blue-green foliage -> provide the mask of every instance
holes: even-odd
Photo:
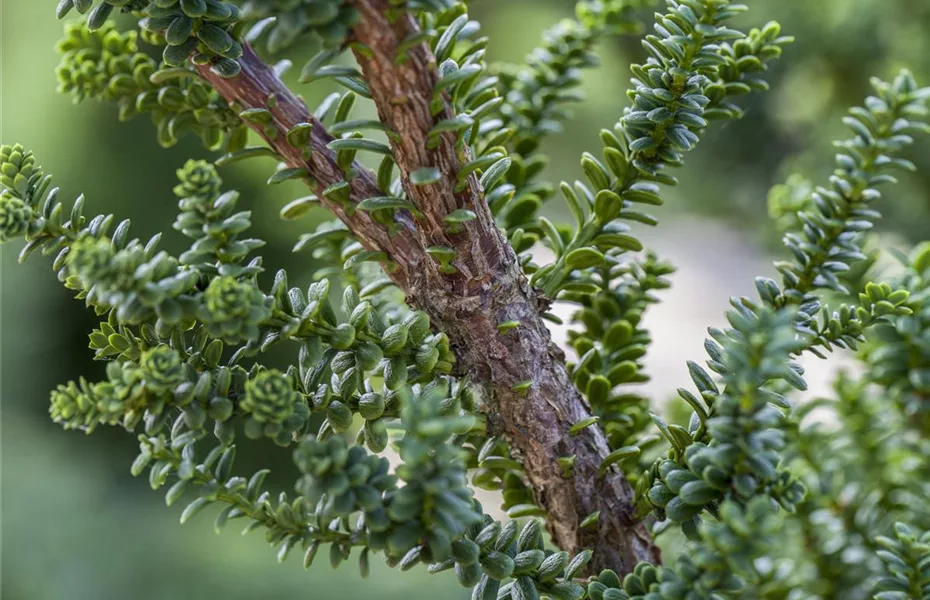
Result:
[[[883,323],[874,329],[874,342],[864,347],[864,356],[869,365],[869,379],[886,387],[899,404],[905,415],[926,435],[930,430],[930,342],[927,332],[930,327],[930,245],[924,243],[905,259],[906,271],[900,282],[901,288],[910,292],[910,302],[915,312]]]
[[[902,600],[906,599],[921,600],[930,597],[930,532],[921,534],[915,532],[905,524],[897,523],[894,528],[894,538],[881,536],[876,541],[883,549],[879,554],[885,564],[885,574],[877,580],[875,600]]]
[[[198,64],[213,64],[213,68],[227,77],[235,76],[240,69],[236,59],[242,55],[242,46],[231,34],[230,28],[240,17],[239,8],[234,4],[217,0],[103,0],[99,3],[94,0],[61,0],[57,9],[58,18],[64,18],[72,9],[82,14],[88,13],[87,28],[92,31],[104,27],[108,19],[115,9],[131,12],[141,17],[139,25],[164,44],[163,59],[168,66],[179,67],[185,65],[189,59]]]
[[[67,24],[65,37],[58,45],[61,61],[57,71],[60,92],[70,94],[76,103],[88,99],[101,100],[116,103],[121,121],[142,113],[149,113],[156,126],[159,143],[165,146],[174,145],[183,134],[189,131],[199,136],[207,147],[216,149],[233,134],[242,135],[244,131],[237,116],[214,90],[195,76],[194,72],[186,69],[160,69],[155,60],[139,49],[137,31],[119,32],[112,23],[108,22],[92,31],[81,24]]]
[[[757,74],[766,69],[766,62],[778,57],[789,38],[778,37],[780,30],[776,23],[746,35],[724,25],[746,7],[713,2],[670,3],[670,12],[658,18],[655,34],[647,37],[644,43],[651,56],[644,65],[633,65],[634,88],[627,92],[634,102],[613,131],[601,131],[604,161],[586,153],[581,162],[588,183],[563,184],[561,190],[576,221],[575,229],[559,229],[544,218],[539,221],[545,241],[555,252],[557,261],[533,271],[532,281],[552,298],[564,289],[586,291],[572,284],[593,284],[595,268],[621,253],[642,250],[642,244],[630,234],[629,221],[655,225],[655,218],[635,209],[637,204],[662,205],[659,185],[675,184],[676,180],[663,170],[679,166],[685,152],[692,150],[711,118],[737,118],[740,113],[729,103],[732,96],[762,87]]]
[[[768,359],[781,351],[783,357],[770,362],[751,379],[752,353],[745,350],[733,354],[733,334],[713,329],[705,346],[711,358],[707,365],[722,378],[716,383],[702,367],[690,363],[691,375],[701,397],[679,389],[679,395],[695,410],[687,429],[659,424],[672,447],[667,458],[659,459],[651,469],[652,485],[647,494],[650,502],[663,510],[670,521],[681,523],[687,536],[700,539],[700,519],[704,509],[717,516],[719,503],[725,499],[745,503],[761,496],[772,498],[791,513],[797,510],[805,495],[803,481],[783,463],[788,425],[784,414],[791,406],[784,394],[784,386],[772,386],[773,377],[800,390],[805,387],[800,368],[791,365],[790,358],[808,350],[823,356],[818,348],[856,347],[868,327],[887,332],[896,322],[913,320],[909,298],[915,287],[868,283],[857,305],[843,305],[834,312],[822,307],[821,295],[826,291],[846,292],[836,275],[846,270],[851,262],[864,258],[862,231],[867,231],[879,213],[862,205],[880,197],[874,186],[894,180],[880,171],[908,163],[893,155],[912,140],[905,132],[926,130],[926,92],[918,88],[909,73],[902,73],[891,83],[873,81],[877,95],[867,100],[865,109],[853,109],[847,122],[857,137],[837,145],[850,153],[837,155],[838,170],[831,179],[831,189],[817,188],[811,204],[798,213],[797,224],[786,232],[785,243],[795,259],[775,264],[784,275],[784,288],[763,277],[756,281],[761,303],[745,299],[735,300],[728,320],[742,335],[736,339],[764,341],[762,334],[747,335],[746,327],[764,322],[769,310],[799,307],[784,323],[785,343],[761,354]],[[813,498],[806,501],[797,517],[802,523],[810,520],[824,489],[818,485],[826,482],[830,494],[848,494],[847,490],[829,486],[829,480],[806,479],[815,486]],[[872,537],[875,530],[867,526],[848,539],[853,546]],[[858,496],[863,518],[875,500],[867,491]],[[895,501],[893,492],[879,510],[889,514]],[[820,476],[826,475],[822,461],[813,461]],[[847,585],[861,588],[862,576]]]
[[[594,48],[598,42],[609,34],[637,34],[642,27],[635,10],[650,2],[643,0],[587,1],[576,4],[577,18],[563,20],[543,33],[543,45],[535,49],[527,56],[526,64],[517,68],[503,68],[499,76],[504,102],[500,109],[500,124],[513,129],[513,138],[507,142],[514,158],[533,156],[544,136],[560,131],[570,114],[563,105],[581,101],[577,89],[582,81],[583,70],[596,68],[600,62]],[[535,160],[545,160],[541,155]]]
[[[58,278],[103,319],[88,339],[96,359],[107,362],[105,380],[68,382],[51,393],[50,417],[68,430],[120,426],[138,436],[141,451],[131,466],[172,504],[184,498],[183,523],[209,505],[218,505],[217,530],[236,518],[262,530],[282,561],[299,546],[308,567],[324,545],[334,567],[356,553],[363,576],[375,554],[404,571],[424,562],[431,573],[451,570],[476,600],[629,600],[817,597],[890,600],[930,597],[928,539],[896,520],[930,529],[926,504],[930,448],[930,250],[925,244],[903,259],[906,273],[885,283],[854,278],[877,213],[878,186],[895,181],[888,171],[914,167],[901,153],[927,126],[929,92],[904,70],[890,82],[873,80],[874,94],[844,120],[853,137],[837,143],[836,170],[824,188],[793,180],[769,195],[790,258],[775,265],[782,279],[757,278],[758,299],[732,298],[727,329],[709,329],[707,367],[687,364],[696,391],[678,390],[692,414],[687,424],[668,423],[652,412],[651,400],[629,385],[642,383],[650,336],[643,317],[675,269],[642,246],[631,225],[658,223],[637,205],[661,206],[663,189],[715,120],[739,119],[738,96],[768,89],[763,75],[789,42],[775,22],[745,33],[729,26],[748,7],[723,0],[667,0],[644,44],[648,59],[634,66],[630,102],[612,130],[601,130],[601,158],[585,152],[580,163],[586,180],[559,186],[575,223],[561,226],[538,214],[557,187],[542,180],[541,141],[569,119],[582,71],[597,67],[596,44],[608,35],[639,32],[638,12],[649,0],[579,0],[574,18],[555,25],[524,65],[488,65],[487,40],[461,1],[393,0],[385,4],[391,19],[408,18],[419,30],[398,46],[398,63],[414,46],[435,56],[436,83],[427,104],[435,121],[425,151],[452,139],[459,164],[456,194],[477,180],[485,201],[543,303],[559,300],[575,306],[567,338],[577,357],[567,371],[592,413],[566,433],[601,427],[610,446],[599,472],[620,469],[637,487],[633,520],[645,520],[655,536],[678,525],[690,541],[665,566],[642,563],[625,575],[608,570],[586,578],[590,550],[572,556],[545,543],[539,490],[527,488],[520,460],[482,415],[488,400],[459,370],[448,336],[391,290],[389,248],[373,249],[336,221],[301,236],[294,251],[309,250],[323,265],[307,288],[291,287],[283,270],[263,289],[262,240],[249,237],[251,219],[210,162],[190,161],[178,170],[176,230],[190,242],[178,256],[158,249],[161,235],[139,241],[112,215],[85,216],[83,196],[66,208],[32,154],[19,145],[0,147],[0,241],[25,240],[20,257],[51,253]],[[282,217],[297,220],[325,199],[349,216],[360,210],[392,234],[424,215],[404,190],[438,183],[444,174],[434,165],[395,175],[394,148],[405,133],[391,131],[379,120],[350,118],[357,99],[372,96],[360,70],[334,61],[346,50],[364,53],[350,32],[363,12],[346,0],[61,0],[58,15],[74,10],[88,19],[67,25],[58,74],[62,93],[115,103],[122,119],[150,112],[164,146],[192,131],[213,151],[226,146],[220,165],[258,156],[282,160],[268,184],[310,178],[312,124],[301,121],[286,132],[276,130],[273,95],[260,106],[233,106],[198,75],[198,65],[234,79],[246,43],[279,54],[308,39],[322,48],[303,67],[301,82],[331,79],[349,90],[326,98],[313,113],[334,138],[327,145],[345,179],[284,206]],[[266,468],[246,477],[235,472],[236,439],[241,435],[293,448],[296,493],[272,496],[264,484]],[[823,358],[836,348],[858,350],[862,375],[839,377],[833,397],[793,408],[792,394],[807,389],[797,358],[807,351]],[[377,197],[354,197],[359,153],[378,155]],[[246,146],[247,126],[299,150],[304,162],[289,164],[278,148]],[[498,522],[473,497],[472,487],[499,492],[510,521]],[[426,250],[444,274],[459,274],[454,249],[434,244]],[[461,208],[444,216],[445,234],[460,235],[477,214]],[[285,370],[266,368],[263,355],[276,346],[294,352]],[[118,11],[135,15],[141,31],[120,32],[107,19]],[[554,262],[538,266],[529,250],[539,241],[554,252]],[[571,481],[576,457],[564,456],[552,468]],[[140,38],[162,51],[161,65],[137,44]],[[600,516],[594,513],[581,523],[596,536]],[[817,423],[816,408],[829,412],[837,424]],[[385,132],[388,143],[364,136],[363,129]],[[500,323],[502,335],[520,323]]]
[[[350,2],[342,0],[247,0],[242,3],[242,19],[250,21],[257,21],[247,34],[247,38],[251,41],[261,40],[270,53],[276,53],[285,50],[302,37],[309,35],[315,36],[324,47],[331,47],[341,45],[349,33],[349,29],[357,19],[357,11]]]
[[[684,600],[752,597],[753,590],[746,583],[756,581],[758,575],[752,559],[770,548],[769,540],[777,534],[780,523],[771,499],[760,496],[755,498],[744,508],[737,503],[728,501],[720,506],[719,521],[704,523],[701,527],[702,542],[695,544],[688,555],[680,557],[674,567],[658,567],[642,563],[630,574],[621,579],[615,572],[608,570],[602,572],[588,585],[588,596],[592,600]]]
[[[775,382],[782,381],[798,389],[807,387],[791,362],[791,356],[804,348],[805,340],[796,334],[794,312],[787,310],[777,312],[735,302],[727,316],[732,329],[714,332],[714,340],[708,342],[714,370],[722,375],[716,383],[698,365],[690,364],[692,373],[705,400],[712,400],[711,410],[705,408],[704,402],[683,391],[695,410],[689,429],[656,421],[673,446],[669,457],[659,461],[653,468],[654,482],[648,493],[649,500],[670,520],[682,524],[690,535],[696,535],[698,517],[705,509],[717,514],[719,504],[726,499],[741,503],[763,494],[771,497],[790,510],[803,497],[803,489],[784,472],[779,472],[778,465],[786,440],[779,426],[787,403],[783,396],[766,388]]]
[[[920,530],[930,529],[930,516],[922,499],[928,495],[927,422],[914,381],[918,381],[924,362],[923,353],[913,344],[920,336],[913,333],[923,317],[927,286],[923,277],[926,248],[923,244],[902,260],[907,268],[894,284],[909,293],[908,305],[914,313],[882,320],[870,328],[857,356],[862,361],[861,375],[841,375],[831,396],[801,407],[793,417],[797,425],[789,430],[791,440],[788,456],[792,470],[799,473],[811,492],[798,508],[798,518],[788,524],[795,540],[806,540],[814,549],[809,560],[792,558],[789,549],[785,554],[804,587],[824,597],[866,598],[882,566],[877,538],[889,535],[896,521],[905,520]],[[813,417],[819,413],[831,415],[827,420]]]

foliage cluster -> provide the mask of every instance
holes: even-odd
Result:
[[[554,26],[524,66],[486,64],[484,38],[460,1],[383,2],[392,19],[412,18],[421,34],[402,43],[402,53],[424,42],[439,65],[430,108],[452,107],[455,117],[434,123],[427,145],[451,135],[463,159],[458,181],[477,173],[489,208],[530,282],[546,300],[575,305],[568,339],[577,356],[567,371],[593,412],[566,435],[600,427],[612,450],[599,469],[622,471],[637,489],[633,516],[659,537],[677,528],[689,539],[687,547],[664,565],[642,563],[629,573],[588,573],[589,550],[573,556],[546,543],[541,526],[546,516],[507,441],[492,434],[480,383],[462,374],[449,337],[390,290],[392,264],[384,252],[368,249],[342,224],[329,223],[299,239],[294,251],[310,250],[326,264],[307,288],[291,287],[282,269],[267,288],[260,284],[262,240],[249,237],[251,214],[237,209],[238,193],[224,190],[216,165],[192,160],[178,170],[176,230],[190,242],[177,256],[159,249],[161,235],[142,241],[112,215],[86,215],[83,196],[66,204],[31,152],[17,144],[0,148],[0,241],[25,240],[21,260],[38,251],[52,256],[58,279],[102,319],[88,345],[107,366],[105,381],[71,381],[52,392],[50,417],[67,429],[124,428],[138,436],[140,451],[131,466],[172,504],[183,499],[182,522],[215,505],[217,530],[240,518],[247,530],[262,529],[282,562],[298,546],[308,567],[324,546],[334,567],[355,556],[364,577],[374,554],[405,571],[423,562],[432,573],[451,569],[476,599],[878,598],[930,598],[930,515],[924,506],[930,478],[930,245],[900,255],[902,270],[880,281],[853,268],[870,258],[866,245],[893,170],[915,168],[903,154],[915,134],[928,133],[929,93],[905,70],[889,81],[873,80],[874,93],[844,119],[852,137],[836,143],[835,169],[825,185],[772,196],[788,258],[775,264],[781,279],[757,278],[757,298],[733,298],[726,329],[709,329],[706,366],[688,363],[694,390],[678,390],[691,415],[686,423],[667,423],[635,385],[648,379],[642,362],[651,340],[642,320],[675,269],[642,245],[632,224],[658,224],[643,208],[663,205],[663,189],[715,121],[739,119],[738,96],[766,91],[765,71],[791,41],[774,22],[744,33],[729,23],[748,8],[725,0],[669,0],[643,43],[649,58],[634,67],[629,103],[613,128],[601,131],[601,156],[581,156],[585,181],[556,185],[542,180],[541,140],[568,120],[581,70],[596,67],[595,46],[605,36],[639,32],[638,0],[580,0],[576,18]],[[297,220],[325,199],[348,213],[363,211],[389,231],[416,209],[403,185],[433,186],[443,174],[425,165],[403,182],[389,142],[402,135],[381,122],[350,118],[356,99],[372,97],[363,72],[336,59],[358,45],[351,33],[364,11],[343,0],[61,0],[58,16],[74,11],[87,18],[67,25],[58,72],[61,93],[117,104],[121,119],[150,112],[163,146],[190,132],[222,153],[217,165],[269,155],[282,161],[268,183],[310,177],[270,146],[248,146],[248,125],[310,154],[311,123],[278,132],[272,97],[265,108],[236,106],[210,85],[198,67],[235,80],[246,43],[275,55],[302,39],[315,39],[320,50],[302,69],[302,80],[332,79],[346,87],[313,111],[335,137],[329,144],[346,180],[286,205],[281,216]],[[268,471],[236,472],[236,441],[240,435],[293,449],[295,493],[272,496],[264,484]],[[837,378],[834,396],[795,404],[806,385],[796,359],[807,351],[823,358],[837,349],[852,351],[863,368]],[[357,201],[349,195],[358,154],[379,156],[378,195]],[[557,225],[539,212],[558,190],[576,222]],[[504,521],[485,512],[472,493],[474,487],[500,492]],[[263,366],[263,356],[280,345],[293,351],[292,365],[283,372]],[[457,273],[455,250],[432,246],[428,252],[445,274]],[[446,232],[458,235],[476,216],[464,208],[445,216]],[[140,31],[121,32],[108,19],[116,10],[133,14]],[[551,264],[536,265],[532,249],[539,243],[553,251]],[[572,479],[575,457],[566,456],[552,467]],[[593,512],[580,526],[596,529],[601,515]],[[500,323],[502,336],[521,323]]]

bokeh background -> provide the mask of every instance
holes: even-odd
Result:
[[[131,434],[103,429],[90,436],[60,430],[46,417],[49,390],[80,375],[98,378],[104,369],[90,360],[86,336],[96,322],[56,282],[45,259],[36,256],[25,268],[16,266],[17,243],[2,248],[2,355],[2,597],[8,600],[85,599],[316,598],[466,598],[449,577],[375,569],[370,580],[362,581],[349,563],[333,573],[324,559],[305,573],[297,557],[280,566],[258,533],[243,537],[232,527],[217,537],[205,514],[181,528],[177,523],[180,507],[166,508],[161,497],[128,473],[137,445]],[[682,184],[659,211],[663,224],[642,236],[680,267],[664,305],[649,315],[656,340],[649,363],[655,396],[661,401],[686,379],[684,357],[700,357],[704,327],[719,322],[729,295],[749,292],[753,275],[771,272],[769,259],[778,250],[766,209],[767,189],[797,171],[820,182],[830,173],[830,140],[844,133],[839,119],[848,104],[862,102],[871,74],[886,78],[908,65],[924,83],[930,82],[930,2],[919,0],[754,0],[741,26],[759,25],[776,18],[797,40],[771,74],[772,92],[748,99],[745,119],[714,127],[681,174]],[[145,117],[118,125],[113,106],[77,104],[55,93],[55,43],[62,31],[50,1],[0,0],[2,23],[2,107],[0,129],[3,143],[23,142],[55,177],[67,199],[86,193],[88,210],[131,218],[140,238],[171,228],[174,172],[189,157],[207,156],[196,141],[190,139],[167,151],[157,146],[153,128]],[[577,179],[581,151],[598,147],[597,130],[614,123],[625,105],[630,62],[644,56],[638,38],[624,38],[601,45],[602,69],[585,75],[586,102],[576,107],[575,119],[547,143],[550,179]],[[296,184],[270,188],[264,185],[272,164],[254,161],[222,171],[228,187],[241,189],[243,202],[254,210],[255,235],[269,240],[264,263],[273,270],[282,266],[306,280],[312,265],[288,252],[299,232],[313,226],[312,219],[284,225],[276,218],[279,207],[305,192]],[[518,62],[536,45],[544,28],[572,12],[573,0],[471,0],[471,11],[491,37],[491,58]],[[930,225],[930,145],[922,141],[910,155],[922,169],[889,194],[883,207],[886,243],[903,247],[927,236]],[[278,464],[285,475],[290,462],[286,452],[253,457],[254,462]],[[332,90],[301,85],[298,90],[312,101]],[[548,211],[562,215],[555,200]],[[276,484],[289,486],[284,475]]]

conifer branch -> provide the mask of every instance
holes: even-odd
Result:
[[[338,151],[331,150],[332,136],[248,45],[243,45],[239,76],[227,79],[205,65],[198,67],[202,76],[231,103],[261,116],[248,123],[290,168],[301,169],[322,203],[336,214],[369,250],[384,251],[394,268],[388,272],[405,293],[412,304],[428,313],[438,329],[448,334],[462,370],[485,387],[492,427],[505,435],[520,458],[535,499],[546,512],[555,543],[570,553],[593,548],[595,566],[629,572],[639,560],[658,561],[658,552],[642,525],[633,516],[633,490],[620,473],[600,469],[611,448],[597,427],[570,436],[571,426],[590,417],[590,411],[569,378],[561,352],[553,344],[541,318],[542,306],[524,278],[515,257],[494,224],[473,174],[464,193],[453,190],[461,161],[450,135],[440,134],[437,150],[426,150],[426,139],[436,122],[427,109],[438,77],[429,50],[421,44],[407,51],[408,60],[417,65],[415,77],[408,63],[394,64],[400,42],[415,32],[415,22],[403,14],[393,26],[386,22],[387,2],[360,2],[358,6],[361,16],[354,33],[377,57],[368,59],[359,51],[370,89],[390,130],[403,131],[406,147],[395,142],[393,148],[409,196],[422,218],[407,210],[394,210],[394,236],[368,212],[356,209],[359,202],[386,195],[367,168],[353,162],[348,177],[339,164]],[[465,224],[463,233],[446,234],[442,217],[465,206],[479,217]],[[414,185],[410,177],[421,167],[437,167],[445,180],[427,185]],[[444,273],[443,264],[433,259],[436,247],[455,250],[454,273]],[[566,478],[552,465],[565,456],[575,456],[574,477]],[[293,137],[285,134],[309,123],[309,137],[302,145],[292,145]],[[583,519],[599,511],[601,515],[598,528],[580,528]],[[500,332],[498,324],[513,321],[521,323],[515,330]],[[451,107],[442,108],[451,119]]]
[[[416,223],[420,243],[425,248],[440,246],[455,250],[454,266],[461,280],[460,289],[464,295],[472,295],[470,281],[482,286],[487,275],[513,262],[484,199],[475,172],[469,173],[459,184],[459,171],[471,158],[469,150],[457,143],[458,137],[453,131],[445,132],[441,125],[455,122],[456,114],[439,83],[441,78],[436,63],[436,58],[424,42],[405,49],[403,43],[422,34],[412,14],[404,12],[389,19],[390,3],[385,0],[363,0],[355,4],[361,16],[353,31],[359,44],[354,51],[382,122],[396,135],[389,136],[394,160],[401,173],[401,182],[408,198],[422,215]],[[407,291],[415,298],[429,292],[418,287],[442,287],[447,274],[433,268],[421,273],[422,282],[413,282]],[[445,217],[459,209],[472,210],[476,218],[462,223],[457,233],[449,233]],[[422,170],[438,174],[427,183],[418,182],[414,173]]]
[[[622,387],[646,379],[641,362],[650,338],[640,319],[673,268],[643,250],[627,223],[657,223],[635,205],[663,203],[662,189],[713,120],[739,118],[735,96],[768,89],[763,74],[789,41],[775,22],[745,34],[726,23],[749,8],[726,0],[669,0],[644,43],[650,57],[633,70],[632,104],[612,131],[601,131],[602,159],[586,152],[581,162],[586,181],[560,187],[576,224],[561,226],[535,214],[555,188],[537,179],[547,159],[536,153],[541,139],[565,118],[579,69],[594,66],[593,44],[606,33],[635,29],[630,9],[653,0],[578,0],[576,21],[563,21],[523,68],[507,73],[485,64],[486,39],[459,0],[58,0],[59,18],[72,11],[87,16],[60,43],[59,89],[75,98],[112,101],[123,119],[148,112],[165,147],[191,132],[226,154],[217,164],[270,156],[279,162],[268,184],[301,179],[315,192],[282,208],[281,217],[295,220],[320,203],[339,217],[302,236],[294,251],[310,249],[327,263],[307,290],[289,286],[287,272],[279,269],[267,294],[260,284],[263,240],[247,237],[252,221],[210,163],[191,160],[178,172],[176,229],[191,242],[180,255],[158,250],[161,233],[146,241],[131,237],[129,220],[85,215],[83,195],[66,207],[32,153],[19,145],[0,145],[0,242],[25,241],[20,257],[51,253],[58,279],[102,319],[88,338],[96,359],[107,361],[106,378],[96,384],[80,377],[51,393],[50,416],[67,430],[119,426],[139,436],[140,453],[131,466],[172,504],[191,493],[182,524],[209,505],[220,507],[216,529],[239,517],[262,530],[282,561],[300,544],[307,567],[324,544],[335,567],[356,552],[363,577],[374,553],[404,571],[422,562],[433,573],[451,569],[476,600],[681,600],[794,596],[864,598],[870,586],[879,600],[929,597],[927,492],[930,419],[930,245],[918,246],[904,262],[908,272],[893,284],[857,280],[858,299],[829,309],[824,294],[849,295],[847,270],[866,257],[862,240],[880,214],[873,209],[891,169],[915,169],[900,153],[917,133],[930,133],[930,94],[905,70],[889,83],[873,80],[875,93],[845,119],[854,137],[839,143],[830,183],[775,207],[795,215],[784,234],[792,260],[775,263],[782,279],[756,278],[758,299],[733,298],[726,329],[709,329],[707,368],[687,363],[696,392],[678,391],[693,412],[687,425],[669,424],[650,412],[649,400]],[[835,399],[792,410],[788,388],[806,389],[797,357],[861,345],[866,371],[859,381],[839,377]],[[262,468],[248,479],[233,472],[238,435],[295,448],[296,495],[271,498]],[[271,53],[311,39],[323,48],[302,68],[301,83],[328,78],[350,91],[329,96],[313,112],[280,79],[291,63],[265,64],[249,44],[263,44]],[[569,365],[542,322],[555,299],[578,305],[569,339],[580,360]],[[651,537],[677,524],[690,540],[685,553],[665,566]],[[473,487],[500,491],[509,522],[496,522],[473,497]],[[262,365],[264,353],[282,343],[296,348],[285,372]],[[816,406],[833,410],[838,426],[828,431],[802,421]],[[374,101],[379,119],[348,119],[358,96]],[[107,19],[119,11],[137,16],[140,31],[119,32]],[[552,265],[535,266],[529,250],[540,240],[556,253]],[[355,160],[359,151],[382,157],[376,174]],[[359,68],[332,61],[351,48]],[[268,146],[245,147],[250,127]],[[391,443],[400,457],[393,470],[383,453]],[[538,515],[544,516],[556,549],[542,536]],[[330,291],[341,280],[341,306],[333,307]],[[650,448],[664,437],[669,450],[658,458]],[[393,282],[405,293],[413,310],[388,288]],[[371,129],[386,133],[387,143],[363,135]],[[160,63],[137,40],[159,49]],[[662,435],[643,435],[651,420]]]
[[[427,257],[416,237],[416,227],[409,213],[395,212],[396,227],[392,232],[374,220],[369,212],[357,210],[354,205],[364,199],[384,196],[370,170],[354,161],[349,168],[354,175],[348,180],[335,152],[328,146],[335,139],[297,96],[286,86],[272,67],[261,60],[248,45],[244,45],[240,60],[241,72],[236,78],[226,78],[216,73],[207,64],[198,67],[201,74],[230,104],[234,104],[255,116],[248,125],[264,138],[272,152],[291,168],[301,170],[300,176],[316,191],[319,201],[341,219],[367,249],[384,251],[399,268],[392,272],[392,277],[402,288],[407,286],[411,270],[416,270]],[[303,135],[288,132],[304,131]]]
[[[595,567],[612,566],[628,573],[638,560],[657,560],[658,553],[642,527],[632,519],[631,488],[619,474],[611,472],[602,477],[600,466],[611,450],[601,430],[586,427],[578,436],[568,433],[573,425],[590,417],[589,410],[570,380],[561,352],[553,345],[542,318],[540,301],[529,287],[512,250],[497,229],[475,174],[468,174],[464,188],[457,183],[459,170],[470,159],[467,148],[457,147],[454,133],[440,133],[435,147],[430,150],[436,124],[455,120],[456,114],[437,88],[440,78],[432,53],[424,43],[408,49],[400,61],[401,43],[419,34],[417,25],[410,15],[402,15],[392,24],[387,17],[388,3],[383,0],[363,0],[357,4],[361,17],[353,32],[366,49],[355,51],[383,121],[401,135],[391,141],[406,193],[425,217],[416,221],[430,246],[443,245],[455,251],[455,273],[435,277],[429,270],[405,290],[413,304],[425,310],[440,330],[446,332],[458,354],[461,368],[486,385],[491,426],[504,435],[519,458],[535,499],[548,516],[548,525],[557,545],[571,553],[593,548]],[[463,230],[451,235],[444,232],[443,217],[462,208],[473,211],[477,218],[464,224]],[[441,178],[427,185],[412,183],[413,174],[423,168],[437,168]],[[554,467],[560,457],[574,456],[574,477],[566,478]],[[578,527],[588,515],[601,511],[600,527],[589,529]],[[499,323],[518,322],[516,329],[500,331]]]

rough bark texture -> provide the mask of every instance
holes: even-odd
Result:
[[[417,227],[409,213],[397,212],[396,219],[401,225],[398,232],[389,237],[386,228],[372,219],[367,212],[357,210],[348,215],[343,206],[326,198],[322,193],[327,187],[346,180],[346,175],[337,164],[335,152],[327,148],[327,144],[335,139],[313,115],[302,100],[285,85],[270,66],[260,59],[248,44],[243,45],[243,55],[239,60],[242,70],[238,77],[227,79],[213,73],[207,65],[198,67],[201,74],[226,100],[244,109],[261,108],[270,112],[277,135],[272,138],[267,135],[265,125],[255,124],[253,127],[289,166],[307,169],[312,180],[311,186],[324,205],[343,221],[367,249],[384,251],[400,267],[392,275],[396,283],[405,289],[408,284],[410,269],[417,269],[425,258],[422,247],[418,239]],[[367,168],[355,163],[356,176],[350,180],[351,197],[356,204],[360,199],[386,195],[378,187],[374,176]],[[304,148],[294,147],[287,142],[285,133],[295,126],[306,122],[312,125],[310,140],[308,146],[311,151],[309,159],[304,158]]]
[[[545,304],[529,286],[508,243],[497,228],[474,175],[462,192],[454,192],[461,160],[452,134],[445,134],[437,148],[427,149],[426,138],[435,123],[454,115],[448,104],[438,115],[431,114],[429,104],[438,75],[434,57],[425,43],[408,50],[405,61],[395,61],[398,44],[419,29],[409,15],[388,21],[386,0],[361,0],[356,3],[362,15],[353,36],[371,52],[356,53],[383,122],[400,135],[391,144],[407,195],[423,214],[416,218],[404,211],[395,217],[404,227],[390,239],[384,227],[359,210],[348,216],[339,205],[322,199],[368,248],[384,251],[398,267],[391,276],[406,293],[411,304],[428,312],[434,325],[449,336],[458,359],[458,367],[485,387],[490,426],[506,437],[525,470],[526,479],[539,506],[545,510],[554,543],[572,553],[588,548],[594,550],[593,569],[610,568],[627,574],[638,561],[660,562],[659,552],[642,524],[632,516],[633,490],[619,472],[599,473],[600,464],[610,450],[604,434],[594,425],[571,437],[568,428],[591,413],[569,378],[562,353],[553,343],[540,315]],[[283,132],[300,122],[312,123],[311,158],[304,161],[302,149],[289,146],[282,135],[266,141],[292,166],[308,168],[319,193],[327,186],[345,179],[326,143],[332,140],[303,104],[250,49],[246,48],[240,77],[225,81],[204,68],[200,72],[229,100],[247,108],[268,108],[267,96],[274,94],[278,103],[270,109],[276,126]],[[351,181],[353,202],[382,194],[370,173],[356,164],[357,176]],[[455,274],[443,274],[425,249],[442,245],[456,250]],[[459,208],[470,209],[478,216],[459,233],[448,234],[442,217]],[[412,186],[408,176],[420,167],[437,167],[442,175],[438,182],[423,186]],[[556,459],[575,456],[574,477],[564,478]],[[594,511],[601,511],[598,526],[581,530],[580,522]],[[500,333],[498,323],[518,320],[520,327]],[[530,381],[529,389],[516,391],[515,386]]]

